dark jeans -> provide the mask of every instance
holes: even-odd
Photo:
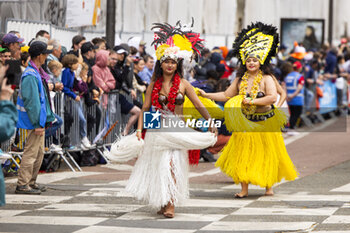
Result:
[[[289,121],[290,125],[290,129],[294,129],[297,122],[297,121],[302,113],[303,107],[302,105],[289,105],[290,113],[290,119]]]
[[[58,145],[58,141],[56,137],[56,131],[61,127],[63,123],[62,119],[59,115],[55,114],[54,113],[56,120],[51,126],[46,128],[45,131],[45,139],[47,139],[49,137],[53,136],[53,140],[54,144]]]

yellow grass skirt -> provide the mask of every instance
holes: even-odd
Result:
[[[245,117],[240,109],[243,96],[237,96],[230,99],[225,106],[225,121],[229,130],[233,132],[228,144],[224,147],[219,158],[216,163],[216,166],[221,168],[222,171],[233,179],[236,184],[243,182],[261,186],[262,187],[271,187],[276,183],[280,182],[283,178],[287,180],[294,180],[298,175],[296,169],[288,155],[281,132],[281,129],[286,121],[286,117],[280,109],[273,109],[275,115],[263,121],[255,122],[250,121]]]

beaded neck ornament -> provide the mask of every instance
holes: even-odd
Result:
[[[257,75],[255,76],[252,87],[250,92],[249,97],[253,99],[253,100],[256,99],[259,89],[260,83],[263,77],[262,71],[259,71]],[[242,95],[247,96],[248,82],[248,74],[246,71],[243,77],[242,77],[239,89],[239,94]],[[242,110],[244,114],[249,115],[254,114],[256,110],[256,105],[242,105]]]

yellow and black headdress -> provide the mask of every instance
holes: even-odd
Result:
[[[266,64],[270,62],[271,58],[275,56],[277,52],[279,41],[279,37],[277,32],[277,28],[271,25],[267,25],[260,22],[256,22],[258,23],[253,23],[245,29],[241,31],[235,40],[233,46],[233,54],[239,58],[244,66],[246,61],[249,57],[254,57],[258,59],[261,65]]]

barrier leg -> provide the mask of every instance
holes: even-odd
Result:
[[[65,154],[59,154],[59,156],[62,160],[63,158],[63,160],[70,169],[74,172],[76,172],[76,171],[69,162],[64,155]]]
[[[72,157],[68,151],[66,151],[66,152],[68,156],[76,167],[76,169],[77,167],[79,171],[82,171],[81,167],[77,164],[73,157]]]
[[[97,150],[101,156],[106,162],[106,164],[110,163],[108,159],[104,156],[103,152],[98,148],[97,149]],[[104,146],[104,148],[105,148],[105,147]]]

